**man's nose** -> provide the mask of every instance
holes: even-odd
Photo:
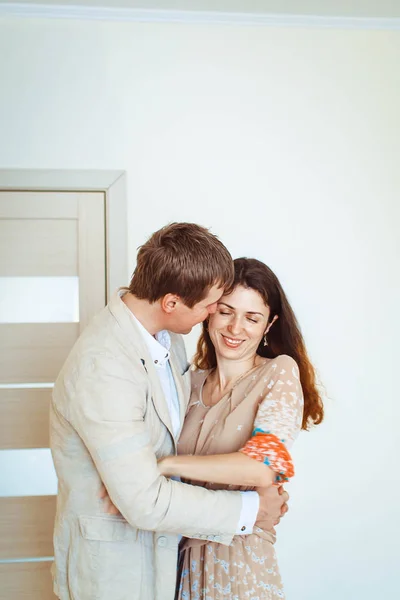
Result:
[[[216,312],[217,308],[217,302],[215,302],[215,303],[209,306],[208,307],[208,313],[210,314],[214,314]]]

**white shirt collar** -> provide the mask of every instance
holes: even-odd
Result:
[[[156,367],[163,367],[166,365],[170,355],[171,339],[169,334],[166,330],[162,330],[153,337],[140,322],[131,311],[129,311],[133,318],[141,333],[150,353],[152,360]]]

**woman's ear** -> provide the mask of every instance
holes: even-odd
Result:
[[[264,335],[268,333],[272,326],[279,317],[277,316],[279,315],[275,315],[272,320],[268,325],[264,333]]]

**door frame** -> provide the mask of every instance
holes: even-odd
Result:
[[[126,284],[130,275],[128,263],[127,214],[126,171],[111,170],[23,169],[0,169],[0,191],[53,191],[76,192],[101,192],[105,193],[106,219],[106,302],[118,287]]]

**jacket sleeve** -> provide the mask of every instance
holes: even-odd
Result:
[[[167,479],[160,475],[149,432],[144,419],[147,401],[147,384],[139,378],[136,382],[134,376],[123,362],[109,357],[92,356],[81,368],[69,414],[69,420],[84,442],[107,489],[112,501],[124,517],[132,526],[142,529],[180,534],[185,536],[212,540],[229,545],[238,526],[242,503],[240,493],[227,491],[212,491]]]

